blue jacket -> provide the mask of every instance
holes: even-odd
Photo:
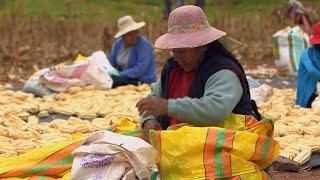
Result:
[[[317,83],[320,79],[320,52],[317,51],[314,47],[310,47],[302,52],[300,59],[299,67],[298,71],[297,92],[296,104],[301,106],[302,107],[307,107],[308,102],[313,93],[315,92]]]
[[[137,79],[141,82],[146,83],[151,83],[156,81],[156,66],[155,57],[153,52],[153,48],[151,44],[145,37],[141,36],[139,36],[138,42],[133,46],[128,58],[128,68],[120,72],[120,77],[133,78]],[[109,60],[112,66],[117,67],[117,57],[119,53],[119,51],[123,43],[124,43],[122,38],[118,38],[113,45],[111,52],[109,56]]]

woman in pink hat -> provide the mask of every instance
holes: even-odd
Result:
[[[180,123],[187,123],[196,126],[214,126],[223,127],[230,119],[236,120],[237,115],[255,115],[260,119],[256,106],[252,104],[247,80],[243,69],[237,59],[217,40],[222,37],[227,33],[210,26],[202,9],[196,6],[189,5],[180,7],[171,12],[168,21],[168,29],[167,33],[159,37],[155,43],[156,48],[163,49],[170,49],[173,53],[173,57],[169,58],[162,71],[161,78],[152,88],[151,96],[141,99],[136,105],[140,114],[142,115],[141,124],[147,137],[150,129],[166,129],[168,126]]]
[[[302,52],[300,59],[298,71],[297,92],[296,104],[301,106],[302,107],[310,108],[312,103],[317,96],[319,96],[319,92],[317,92],[317,84],[320,80],[320,23],[318,23],[314,25],[313,29],[313,33],[310,37],[310,42],[312,46]]]

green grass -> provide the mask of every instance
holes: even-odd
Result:
[[[18,12],[27,18],[33,18],[41,16],[47,16],[57,20],[63,18],[72,18],[78,20],[100,21],[108,23],[113,23],[121,16],[129,14],[133,15],[137,20],[145,19],[152,21],[156,21],[162,18],[163,6],[162,0],[0,0],[0,14],[3,14],[13,12]],[[286,6],[286,1],[282,0],[207,0],[205,8],[207,15],[211,17],[222,12],[227,12],[232,15],[245,14],[254,14],[269,13],[273,8]],[[186,4],[192,4],[194,0],[185,0]],[[308,2],[318,2],[318,0],[308,0]],[[175,4],[175,0],[171,0],[173,1]]]

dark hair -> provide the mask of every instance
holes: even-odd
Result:
[[[242,72],[245,73],[243,68],[242,66],[236,58],[230,51],[226,49],[220,41],[217,40],[208,44],[207,45],[207,50],[205,54],[206,57],[210,57],[216,55],[220,55],[225,57],[231,60],[238,65]]]
[[[320,52],[320,44],[317,44],[313,45],[315,49],[319,52]]]

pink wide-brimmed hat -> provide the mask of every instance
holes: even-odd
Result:
[[[188,5],[177,8],[170,13],[168,23],[168,29],[167,33],[161,36],[157,39],[155,43],[155,47],[161,49],[187,48],[199,47],[210,43],[226,35],[226,33],[211,26],[207,20],[206,15],[200,7],[191,5]]]

